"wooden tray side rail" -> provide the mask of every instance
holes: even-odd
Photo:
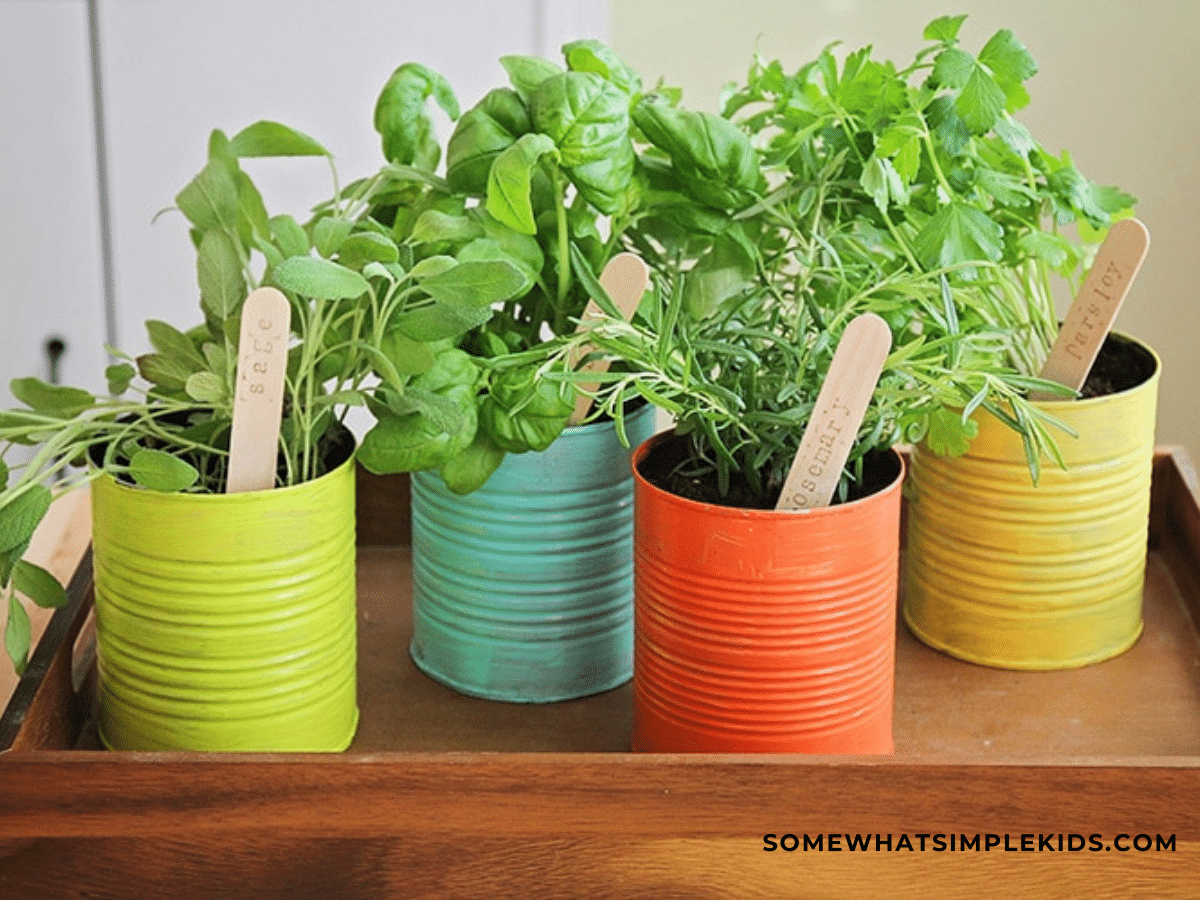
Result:
[[[1193,897],[1200,858],[1200,795],[1194,766],[927,764],[912,760],[888,761],[774,758],[637,756],[620,754],[385,755],[377,758],[249,757],[214,758],[175,754],[118,759],[107,753],[52,753],[16,755],[7,764],[8,781],[25,785],[20,794],[0,796],[0,889],[8,898],[205,896],[271,898],[622,897],[680,898],[994,896],[1000,878],[1007,896],[1083,896],[1088,885],[1122,886],[1106,896]],[[768,833],[776,840],[823,840],[823,849],[766,852]],[[1147,852],[1104,852],[1141,834],[1160,843]],[[953,834],[957,851],[935,852],[935,835],[945,844]],[[869,843],[853,852],[848,835]],[[1033,852],[1037,841],[1048,840],[1050,850]]]
[[[85,673],[94,669],[83,635],[91,598],[89,565],[84,564],[71,584],[71,602],[38,649],[21,709],[15,697],[0,723],[0,737],[15,735],[0,749],[0,898],[215,896],[226,898],[543,897],[767,898],[978,897],[1003,896],[1200,897],[1200,754],[1014,757],[927,752],[882,758],[671,756],[614,752],[465,752],[453,743],[435,752],[358,751],[333,755],[107,753],[72,749],[90,714]],[[1150,541],[1156,567],[1166,566],[1193,627],[1200,621],[1200,495],[1187,454],[1168,447],[1155,456]],[[406,555],[406,479],[378,479],[360,472],[358,540],[378,556]],[[1121,852],[1119,836],[1146,837],[1150,850]],[[543,724],[576,714],[583,704],[541,712]],[[951,852],[934,844],[966,835],[969,844]],[[765,835],[796,837],[772,852]],[[626,699],[614,691],[606,715]]]

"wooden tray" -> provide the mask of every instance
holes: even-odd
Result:
[[[1012,673],[957,662],[920,645],[901,627],[898,636],[895,757],[872,758],[635,755],[628,752],[630,687],[554,706],[516,706],[464,698],[420,675],[407,656],[410,617],[407,479],[359,475],[360,731],[350,752],[338,755],[105,753],[97,749],[91,714],[94,694],[90,559],[84,559],[70,586],[71,604],[55,615],[0,723],[0,897],[590,897],[991,897],[1002,883],[1004,896],[1200,897],[1200,493],[1192,464],[1181,449],[1166,448],[1155,454],[1143,638],[1118,660],[1066,673]],[[801,849],[765,851],[767,835],[796,835]],[[843,836],[832,850],[828,835],[869,835],[869,851],[850,851]],[[979,848],[960,849],[961,835],[981,836]]]

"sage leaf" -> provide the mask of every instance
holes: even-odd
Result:
[[[195,372],[188,377],[185,386],[186,394],[199,402],[216,405],[228,403],[229,397],[224,378],[212,372],[207,371]]]
[[[222,228],[231,233],[236,231],[239,213],[239,203],[237,187],[234,179],[224,162],[214,159],[209,161],[201,171],[175,198],[178,207],[195,227],[203,231],[215,228]]]
[[[455,338],[485,323],[492,318],[494,311],[490,306],[471,306],[459,304],[433,303],[435,304],[406,312],[395,318],[395,327],[402,334],[416,341],[429,342]]]
[[[311,248],[308,235],[295,219],[288,215],[280,215],[272,217],[269,221],[270,232],[284,257],[301,256],[308,256]]]
[[[95,398],[87,391],[82,389],[51,384],[34,377],[14,378],[10,383],[10,391],[17,400],[36,411],[64,418],[70,418],[89,408],[95,404]]]
[[[364,267],[369,264],[396,264],[399,258],[399,249],[393,240],[373,232],[363,232],[352,234],[343,241],[338,249],[337,260],[340,264],[352,269],[361,271],[366,275]]]
[[[205,232],[197,251],[197,271],[202,308],[216,319],[223,322],[235,314],[247,295],[246,283],[239,254],[231,238],[223,231],[214,229]]]
[[[165,355],[188,361],[200,366],[205,365],[205,360],[190,338],[185,334],[169,324],[158,320],[146,320],[145,325],[151,345],[157,350]]]
[[[506,261],[498,260],[462,261],[452,269],[420,279],[421,288],[440,303],[450,305],[487,306],[493,303],[511,298],[523,287],[527,287],[528,280],[517,267]]]
[[[22,554],[32,537],[36,528],[47,512],[52,501],[51,491],[41,485],[36,485],[18,495],[0,509],[0,552],[7,552],[19,548]]]
[[[245,172],[238,170],[234,176],[238,197],[239,219],[239,233],[244,243],[250,244],[253,239],[266,240],[270,238],[269,219],[262,196],[253,182]]]
[[[169,391],[183,391],[189,378],[197,369],[187,361],[160,353],[150,353],[138,357],[136,361],[139,375],[148,382]]]
[[[53,575],[43,568],[25,560],[20,560],[14,567],[12,579],[14,588],[41,608],[58,608],[68,603],[68,596],[64,588]]]
[[[301,296],[322,300],[354,299],[370,291],[370,285],[360,273],[329,260],[306,256],[289,258],[274,269],[272,278],[277,286]]]
[[[135,367],[127,363],[120,363],[106,367],[105,375],[109,392],[114,396],[118,396],[126,391],[136,373]]]
[[[527,261],[511,255],[495,241],[489,238],[479,238],[469,242],[458,251],[457,258],[460,263],[490,262],[501,263],[510,267],[521,275],[521,282],[512,290],[511,297],[522,297],[534,286],[539,273],[529,265]]]
[[[431,243],[444,241],[459,242],[470,241],[483,235],[483,228],[474,220],[468,216],[447,214],[437,210],[427,210],[420,215],[413,227],[410,237],[416,243]]]
[[[342,244],[350,234],[354,224],[343,218],[332,216],[325,216],[316,222],[313,228],[313,243],[319,255],[327,259],[331,258],[338,251]]]
[[[429,370],[434,364],[434,351],[428,342],[414,340],[395,329],[384,335],[380,341],[379,350],[390,362],[398,375],[411,376],[419,375]]]
[[[130,460],[130,474],[136,483],[147,489],[169,493],[181,491],[195,484],[199,478],[199,473],[193,466],[178,457],[164,451],[148,448],[142,448],[137,451]]]
[[[31,639],[31,627],[28,615],[15,594],[9,594],[8,612],[5,630],[5,647],[18,676],[23,675],[27,666]]]
[[[248,126],[234,136],[229,143],[229,150],[238,157],[330,156],[329,152],[318,141],[307,135],[278,122],[263,120]]]

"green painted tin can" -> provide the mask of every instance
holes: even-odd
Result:
[[[93,535],[100,705],[98,730],[106,747],[119,750],[338,751],[348,747],[357,727],[354,463],[352,456],[320,479],[287,488],[227,495],[162,493],[125,486],[104,474],[93,484]]]
[[[412,480],[414,634],[410,649],[413,660],[426,674],[464,694],[509,702],[552,702],[594,694],[627,682],[632,675],[632,487],[631,450],[621,444],[611,421],[567,428],[545,452],[510,454],[482,488],[464,497],[451,493],[436,473],[415,473]],[[646,405],[624,418],[629,444],[635,448],[654,432],[655,409]]]

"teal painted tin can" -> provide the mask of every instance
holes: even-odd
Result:
[[[546,451],[509,455],[482,488],[464,497],[451,492],[435,472],[412,475],[413,617],[412,659],[424,673],[464,694],[508,702],[537,703],[561,701],[605,691],[630,680],[632,671],[632,451],[619,441],[614,424],[606,421],[567,428]],[[629,446],[636,447],[655,432],[655,409],[648,405],[624,417]]]

